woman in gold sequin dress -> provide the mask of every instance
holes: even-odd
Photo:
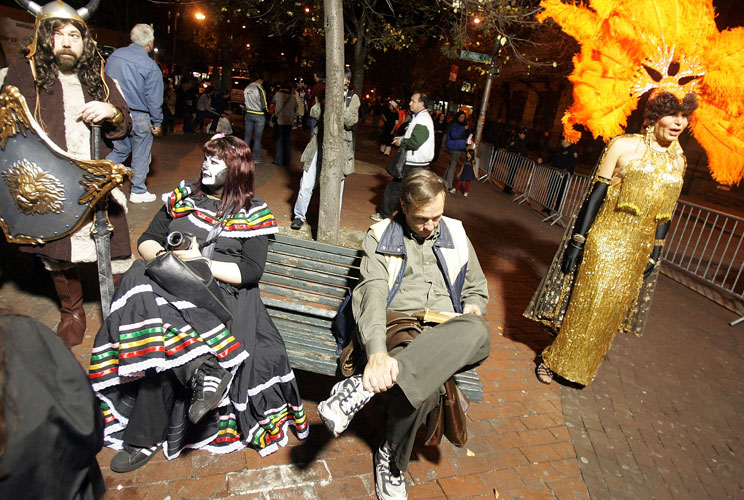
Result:
[[[653,289],[644,285],[655,281],[662,246],[676,202],[681,191],[686,163],[678,138],[688,124],[690,114],[697,108],[696,96],[690,92],[681,101],[670,92],[658,92],[649,99],[645,111],[647,129],[644,134],[626,134],[613,139],[602,154],[591,190],[558,252],[551,268],[556,278],[552,282],[547,275],[525,314],[558,330],[557,338],[542,353],[542,361],[535,372],[542,383],[550,383],[554,374],[581,385],[590,385],[618,330],[639,333],[643,324],[633,320],[640,310],[645,316]]]

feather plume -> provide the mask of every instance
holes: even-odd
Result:
[[[697,96],[701,106],[691,121],[692,132],[708,154],[709,168],[714,179],[722,184],[738,184],[744,176],[744,79],[739,76],[744,63],[744,27],[719,32],[715,24],[715,12],[711,0],[589,0],[589,6],[572,5],[556,0],[543,0],[540,5],[544,9],[537,17],[541,23],[550,17],[581,44],[581,52],[574,57],[574,72],[568,77],[574,86],[574,101],[563,117],[564,135],[574,142],[581,137],[574,125],[583,125],[595,136],[607,140],[622,132],[627,123],[627,117],[637,106],[639,98],[648,91],[658,89],[672,92],[680,98],[692,90]]]

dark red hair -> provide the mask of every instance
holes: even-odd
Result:
[[[242,140],[233,136],[224,136],[207,142],[202,146],[205,156],[214,156],[224,161],[227,167],[227,174],[217,216],[234,215],[243,208],[247,208],[254,195],[254,179],[255,175],[253,157],[251,150],[247,144]],[[204,194],[200,176],[195,185],[194,195]]]

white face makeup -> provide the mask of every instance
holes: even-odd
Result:
[[[218,188],[223,186],[225,182],[227,173],[227,166],[223,160],[215,156],[206,156],[202,165],[201,174],[201,180],[203,185]]]

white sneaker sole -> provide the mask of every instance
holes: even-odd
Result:
[[[395,497],[386,497],[388,498],[383,497],[376,483],[375,485],[375,492],[378,499],[379,500],[408,500],[407,491],[406,494],[407,495]]]
[[[326,401],[322,401],[318,406],[318,412],[324,424],[330,433],[336,438],[348,428],[348,425],[342,429],[336,431],[336,423],[330,418],[323,414],[327,407]]]

